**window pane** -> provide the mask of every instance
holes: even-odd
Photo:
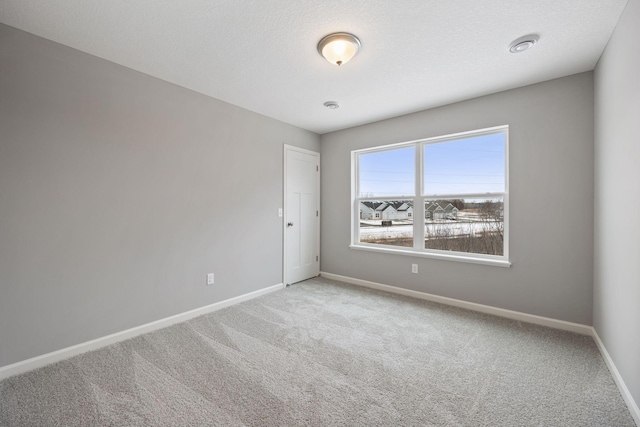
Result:
[[[363,154],[359,154],[359,197],[411,196],[415,194],[415,146],[409,147]]]
[[[429,144],[424,145],[424,194],[429,195],[473,194],[482,193],[499,193],[505,191],[505,135],[500,133]]]
[[[361,200],[359,203],[359,212],[360,242],[409,247],[413,247],[413,202],[410,200],[395,200],[379,201]]]
[[[504,255],[504,199],[501,197],[489,199],[479,198],[425,200],[425,249],[431,249],[493,255]]]

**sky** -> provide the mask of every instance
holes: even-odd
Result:
[[[481,194],[505,191],[505,135],[500,133],[427,144],[424,147],[424,195]],[[415,146],[411,146],[384,151],[360,154],[359,159],[359,169],[360,173],[359,194],[366,197],[413,196],[415,192]]]

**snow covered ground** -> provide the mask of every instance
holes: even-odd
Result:
[[[472,234],[482,234],[483,232],[495,230],[499,224],[498,222],[476,221],[463,221],[435,220],[433,221],[425,222],[425,235],[427,239],[430,235],[447,236],[456,236]],[[401,224],[394,222],[393,226],[380,227],[380,221],[361,221],[360,230],[361,240],[386,239],[409,237],[413,235],[413,224],[408,222]]]

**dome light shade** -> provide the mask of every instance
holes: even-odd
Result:
[[[339,66],[345,64],[354,57],[361,47],[361,41],[355,36],[348,33],[333,33],[324,37],[319,43],[317,49],[320,54],[331,63]]]

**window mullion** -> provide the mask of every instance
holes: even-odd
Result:
[[[415,193],[413,201],[414,209],[413,236],[414,234],[413,245],[415,250],[424,250],[424,203],[422,203],[423,163],[423,155],[422,144],[416,142],[415,147],[416,151],[415,160]]]

